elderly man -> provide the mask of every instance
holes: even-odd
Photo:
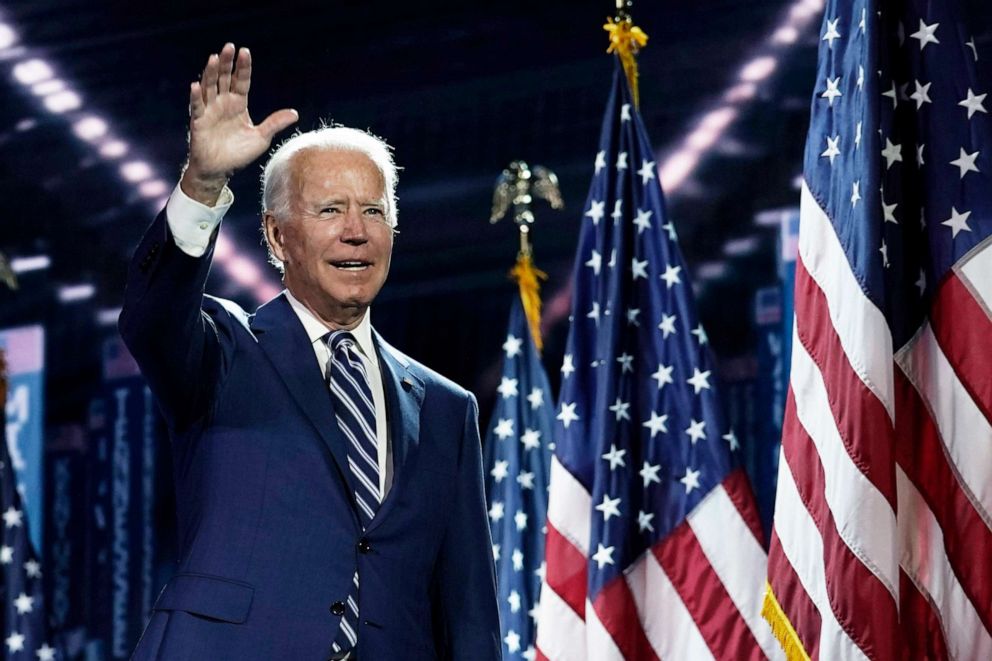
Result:
[[[263,226],[272,261],[282,270],[287,290],[249,315],[234,303],[203,294],[218,226],[233,197],[225,182],[267,150],[274,135],[296,121],[296,111],[282,109],[255,126],[246,111],[252,61],[249,52],[229,44],[208,60],[200,82],[191,85],[188,165],[166,208],[143,237],[130,266],[120,329],[159,401],[171,431],[181,553],[177,572],[163,590],[133,658],[169,660],[278,659],[452,659],[476,661],[501,657],[493,564],[485,507],[476,402],[471,394],[389,346],[371,327],[368,308],[387,277],[397,216],[395,196],[396,174],[389,147],[369,134],[338,126],[292,136],[273,153],[263,172]]]

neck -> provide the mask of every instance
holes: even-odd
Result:
[[[306,297],[293,292],[291,288],[287,288],[296,300],[304,307],[319,321],[330,330],[352,330],[360,324],[367,311],[367,307],[326,306],[316,305]]]

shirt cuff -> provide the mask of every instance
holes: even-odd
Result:
[[[213,233],[234,201],[233,192],[225,185],[215,206],[209,207],[187,196],[177,184],[166,205],[166,219],[176,245],[184,252],[193,257],[200,257],[205,253]]]

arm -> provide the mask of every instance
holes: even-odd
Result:
[[[210,220],[205,237],[190,231],[189,209],[200,205],[209,216],[232,174],[250,163],[267,150],[275,133],[297,120],[295,110],[279,110],[255,127],[246,108],[251,75],[251,57],[246,48],[236,54],[233,44],[226,45],[218,55],[210,55],[200,82],[192,83],[190,93],[189,159],[179,187],[187,198],[184,212],[177,214],[176,193],[166,209],[147,230],[129,265],[123,308],[119,323],[121,334],[173,424],[182,425],[196,419],[206,408],[230,355],[219,335],[224,330],[200,308],[218,224],[224,208]]]
[[[447,644],[441,658],[448,659],[499,660],[501,656],[500,630],[496,591],[495,572],[485,499],[480,437],[478,427],[478,409],[474,396],[469,395],[462,437],[457,490],[449,511],[449,520],[435,573],[441,615]]]

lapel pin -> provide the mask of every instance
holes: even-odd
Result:
[[[409,378],[405,377],[401,380],[401,384],[404,390],[408,391],[412,388],[413,384],[411,380]]]

